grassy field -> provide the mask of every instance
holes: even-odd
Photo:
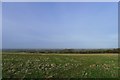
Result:
[[[3,78],[117,78],[118,76],[118,68],[119,70],[118,63],[118,54],[28,54],[21,53],[17,54],[4,54],[2,55],[3,67],[3,72],[2,74]]]

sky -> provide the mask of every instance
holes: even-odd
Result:
[[[119,2],[119,0],[0,0],[3,2]]]
[[[1,13],[0,16],[0,51],[2,48],[2,15]],[[2,14],[2,4],[2,3],[0,1],[0,10]]]
[[[75,48],[79,49],[88,48],[117,48],[118,46],[118,3],[116,2],[29,2],[18,2],[14,3],[14,2],[9,3],[9,2],[3,3],[2,6],[2,47],[6,49],[21,49],[32,48],[36,49],[43,48]]]

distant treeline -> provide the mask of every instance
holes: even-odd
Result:
[[[14,53],[18,52],[31,53],[70,53],[74,54],[75,53],[82,54],[86,54],[97,53],[95,54],[100,53],[119,53],[120,49],[120,48],[115,48],[117,49],[4,49],[1,51],[5,52],[9,52]]]

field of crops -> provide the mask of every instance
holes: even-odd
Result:
[[[118,54],[28,54],[23,53],[15,54],[8,54],[8,53],[2,55],[3,67],[2,74],[3,78],[117,78],[118,76],[118,68],[119,70],[118,63]]]

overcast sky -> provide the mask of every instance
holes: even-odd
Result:
[[[37,3],[31,2],[32,3],[24,2],[22,3],[4,3],[2,4],[3,12],[3,31],[3,39],[2,37],[3,43],[3,48],[117,48],[118,46],[118,10],[118,3],[112,2],[96,3],[88,2],[70,3],[66,2],[62,3],[55,3],[49,2],[51,3],[45,3],[41,2]]]

